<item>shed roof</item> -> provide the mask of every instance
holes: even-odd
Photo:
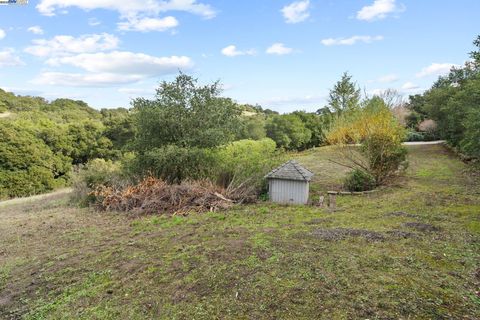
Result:
[[[314,174],[310,171],[303,167],[298,163],[294,160],[290,160],[279,167],[273,170],[264,177],[270,179],[280,179],[289,180],[306,181],[310,181]]]

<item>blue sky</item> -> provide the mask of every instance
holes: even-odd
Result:
[[[172,79],[179,69],[207,83],[218,79],[224,84],[224,94],[242,103],[257,104],[283,112],[299,109],[313,111],[324,105],[328,91],[346,70],[350,72],[363,90],[370,94],[389,88],[396,89],[404,95],[420,92],[429,87],[438,76],[448,71],[451,65],[464,63],[472,49],[472,41],[480,32],[480,0],[439,1],[429,0],[299,0],[244,0],[240,1],[222,0],[30,0],[28,4],[0,6],[0,87],[19,94],[41,95],[50,100],[61,97],[84,100],[94,107],[128,107],[132,98],[139,96],[151,97],[159,81]]]

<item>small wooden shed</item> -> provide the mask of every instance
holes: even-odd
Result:
[[[269,197],[272,202],[284,204],[307,204],[309,195],[309,183],[314,174],[310,171],[303,167],[294,160],[292,160],[285,163],[279,167],[273,170],[264,177],[268,180],[269,192]]]

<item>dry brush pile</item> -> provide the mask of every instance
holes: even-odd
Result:
[[[131,212],[135,214],[153,214],[176,215],[185,215],[194,212],[201,212],[222,210],[227,209],[233,205],[235,201],[227,198],[226,190],[206,180],[202,181],[185,181],[179,184],[169,184],[162,180],[152,177],[148,177],[136,185],[133,185],[122,188],[103,186],[97,187],[92,193],[96,200],[96,206],[99,210],[108,211],[116,211]]]

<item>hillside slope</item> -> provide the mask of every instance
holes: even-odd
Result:
[[[369,196],[346,196],[338,199],[338,210],[334,212],[314,207],[288,207],[266,204],[240,206],[226,212],[168,218],[158,217],[129,217],[122,214],[95,213],[86,209],[69,208],[64,195],[54,195],[47,199],[0,207],[0,319],[192,319],[235,318],[274,319],[416,319],[480,319],[480,300],[478,293],[480,278],[480,189],[478,181],[465,165],[449,154],[442,146],[410,146],[408,175],[397,185]],[[317,173],[313,188],[315,193],[340,183],[342,172],[327,160],[333,156],[327,147],[297,155],[298,159]]]

